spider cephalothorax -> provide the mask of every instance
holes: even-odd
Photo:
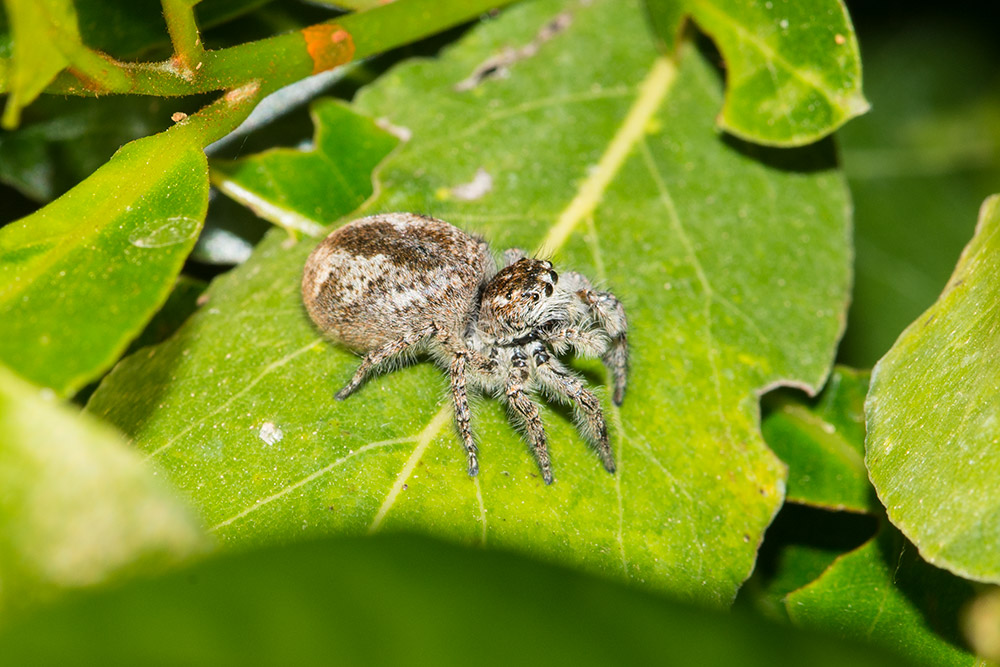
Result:
[[[336,398],[345,399],[376,366],[415,349],[426,349],[449,372],[456,422],[467,454],[469,475],[478,474],[477,448],[471,431],[468,386],[503,398],[524,429],[547,484],[553,481],[546,436],[533,395],[538,391],[572,404],[584,434],[596,447],[608,472],[614,472],[615,466],[601,405],[579,376],[560,362],[556,356],[570,350],[589,356],[600,356],[611,374],[613,402],[620,404],[624,398],[627,364],[626,317],[621,303],[610,293],[595,290],[588,279],[576,272],[557,273],[550,262],[526,257],[522,250],[507,250],[499,272],[486,244],[443,221],[407,213],[390,213],[356,220],[333,232],[311,253],[303,275],[302,294],[312,319],[324,331],[355,350],[366,353],[358,370]]]

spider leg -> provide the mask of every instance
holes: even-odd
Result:
[[[370,351],[365,355],[351,380],[335,395],[336,399],[343,400],[356,390],[372,370],[379,364],[411,348],[434,334],[436,329],[433,325],[422,330],[414,331]]]
[[[477,475],[479,468],[477,456],[477,449],[471,429],[471,413],[469,405],[466,383],[466,371],[468,360],[468,355],[464,353],[457,353],[450,365],[450,384],[454,407],[455,420],[467,455],[469,476]]]
[[[538,344],[532,351],[535,369],[535,377],[547,390],[556,396],[569,401],[577,408],[582,419],[586,434],[595,443],[605,468],[610,474],[616,471],[614,456],[610,446],[606,424],[599,400],[584,384],[580,378],[554,358],[548,354],[543,345]]]
[[[512,363],[513,367],[506,381],[505,396],[508,403],[521,419],[541,470],[543,479],[546,484],[551,484],[553,480],[550,457],[548,452],[546,436],[537,405],[531,399],[525,391],[525,385],[528,379],[527,364],[527,357],[520,348],[515,348],[512,352]]]
[[[577,272],[565,272],[561,279],[565,287],[572,290],[585,306],[589,314],[610,337],[610,343],[601,358],[612,379],[612,400],[617,406],[622,404],[626,388],[628,363],[627,320],[623,306],[616,296],[609,292],[595,290],[589,279]]]
[[[604,354],[609,348],[610,342],[607,334],[602,330],[584,330],[570,326],[565,326],[549,331],[540,333],[540,338],[554,349],[557,354],[561,354],[571,347],[585,356],[596,357]]]

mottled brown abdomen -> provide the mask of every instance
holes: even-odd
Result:
[[[485,243],[440,220],[408,213],[389,213],[355,220],[331,233],[311,254],[306,263],[302,285],[302,295],[310,316],[321,329],[352,349],[367,351],[433,324],[446,331],[463,331],[476,307],[478,292],[495,271],[495,264]]]

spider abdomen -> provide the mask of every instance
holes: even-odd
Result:
[[[434,326],[449,331],[463,331],[476,309],[479,291],[495,270],[493,260],[485,244],[446,222],[410,213],[390,213],[355,220],[331,233],[312,253],[307,261],[302,282],[303,300],[311,317],[322,330],[350,348],[364,352]]]

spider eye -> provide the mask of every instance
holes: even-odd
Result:
[[[552,296],[554,289],[552,284],[546,284],[545,288],[546,294],[546,296]]]
[[[540,297],[538,293],[533,292],[531,295],[532,301],[537,302],[538,302]],[[549,286],[549,289],[551,289],[551,286]]]
[[[513,296],[513,292],[511,291],[507,291],[505,297],[508,301],[512,300]]]

